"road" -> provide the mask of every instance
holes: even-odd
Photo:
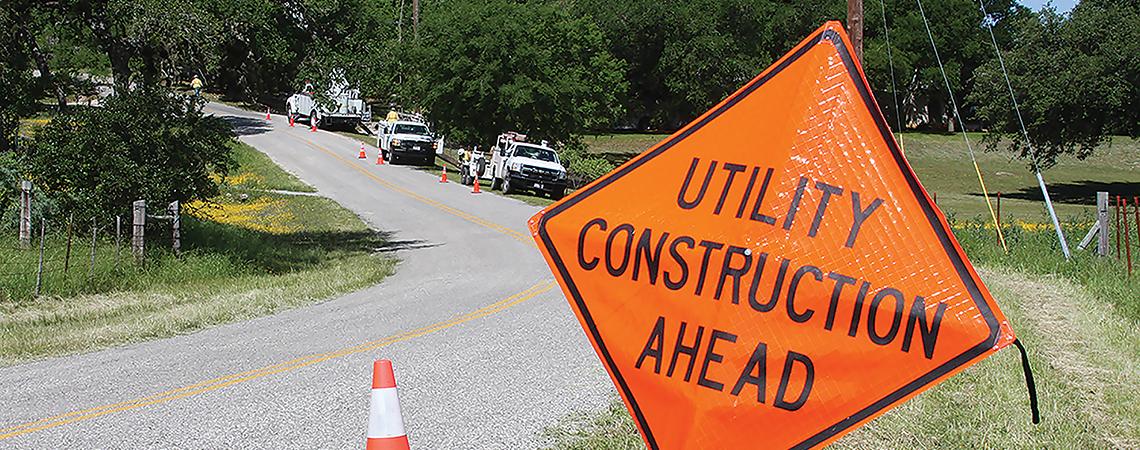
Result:
[[[356,159],[360,144],[335,134],[290,127],[282,116],[267,122],[264,116],[221,105],[210,105],[210,110],[233,121],[241,140],[267,153],[275,162],[356,213],[378,230],[393,231],[400,260],[396,273],[379,285],[323,303],[187,335],[0,369],[0,448],[358,448],[364,446],[372,359],[393,359],[406,426],[414,449],[529,448],[538,447],[540,430],[572,411],[604,408],[615,394],[609,380],[528,233],[525,222],[539,208],[492,194],[472,195],[464,185],[438,183],[436,175],[405,167],[375,165],[375,149],[369,149],[369,160]]]

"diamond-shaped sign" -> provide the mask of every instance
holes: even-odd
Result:
[[[895,142],[871,95],[840,24],[830,21],[752,81],[691,124],[609,174],[533,217],[530,226],[568,299],[651,448],[673,449],[810,447],[825,444],[1014,341],[1014,335]]]

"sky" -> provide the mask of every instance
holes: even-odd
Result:
[[[1018,0],[1020,4],[1036,11],[1044,7],[1046,3],[1051,3],[1059,13],[1066,13],[1072,10],[1072,9],[1079,0]]]

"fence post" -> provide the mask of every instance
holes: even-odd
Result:
[[[136,263],[140,264],[145,261],[145,249],[144,240],[146,216],[146,200],[139,200],[134,202],[132,206],[133,210],[132,248],[132,252]]]
[[[92,217],[92,230],[90,252],[90,258],[88,276],[89,280],[93,279],[94,273],[94,269],[96,253],[96,248],[97,228],[96,219]]]
[[[30,247],[32,233],[31,226],[31,196],[32,182],[25,180],[21,182],[20,205],[19,230],[19,243],[22,249]]]
[[[45,232],[46,226],[46,219],[41,217],[41,227],[39,251],[38,265],[36,278],[35,293],[34,297],[39,297],[41,293],[42,283],[43,279],[44,263]]]
[[[121,258],[121,216],[117,215],[116,217],[115,234],[115,253],[116,251],[115,259],[116,267],[119,263]]]
[[[1119,195],[1116,195],[1116,201],[1114,218],[1115,222],[1115,233],[1116,253],[1115,255],[1117,259],[1121,259],[1122,254],[1121,245],[1121,199]]]
[[[1002,195],[1001,191],[997,191],[996,200],[996,226],[999,230],[996,230],[997,234],[998,243],[1001,244],[1002,236],[1001,226],[1002,222],[1001,207],[1001,199]]]
[[[169,212],[172,217],[172,246],[176,257],[181,257],[180,226],[180,203],[176,200],[169,205]]]
[[[1097,192],[1097,221],[1099,229],[1099,233],[1097,247],[1097,256],[1108,256],[1109,238],[1108,215],[1108,192]]]
[[[73,226],[74,216],[69,214],[67,225],[66,235],[66,246],[64,264],[64,271],[65,273],[69,272],[70,260],[72,246],[73,230]]]

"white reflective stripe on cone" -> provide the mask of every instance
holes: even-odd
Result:
[[[396,388],[381,388],[371,390],[371,408],[369,416],[368,438],[386,438],[404,436],[405,432]]]

